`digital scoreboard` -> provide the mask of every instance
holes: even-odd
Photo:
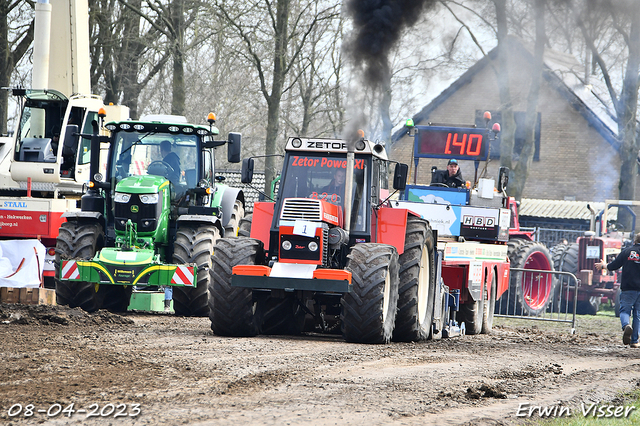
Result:
[[[490,142],[486,136],[486,130],[477,128],[444,127],[438,126],[415,126],[416,132],[415,136],[414,157],[419,158],[455,158],[461,160],[476,160],[485,161],[488,157],[489,146]]]

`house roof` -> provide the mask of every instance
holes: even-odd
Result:
[[[573,56],[545,48],[544,59],[544,70],[543,78],[583,116],[614,148],[619,149],[620,144],[616,137],[617,133],[617,126],[614,115],[611,110],[597,93],[606,93],[606,88],[599,87],[597,83],[585,84],[580,77],[583,67]],[[431,113],[435,110],[453,94],[471,82],[476,74],[486,67],[497,55],[497,47],[490,51],[487,55],[478,61],[413,117],[414,125],[425,124]],[[533,61],[532,48],[527,47],[523,41],[511,36],[508,38],[511,47],[520,50],[528,60]],[[404,136],[408,130],[406,126],[402,127],[392,135],[392,145]]]
[[[591,214],[587,206],[590,206],[597,214],[604,209],[606,203],[600,202],[574,201],[560,200],[532,199],[523,198],[520,203],[518,211],[519,216],[536,217],[550,219],[565,219],[590,220]],[[617,207],[612,207],[608,213],[608,220],[616,220],[617,216]]]

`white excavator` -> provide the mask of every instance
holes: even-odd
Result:
[[[64,212],[77,210],[84,186],[89,180],[90,140],[81,137],[81,133],[90,134],[93,120],[121,121],[129,118],[129,109],[123,106],[105,105],[101,97],[90,93],[88,0],[39,0],[35,5],[35,22],[32,81],[32,89],[16,88],[11,90],[21,106],[21,115],[12,139],[2,138],[0,149],[0,250],[4,252],[14,251],[17,243],[23,256],[13,256],[10,263],[0,252],[0,287],[54,287],[54,265],[56,240]],[[32,242],[33,250],[23,247],[26,241]]]

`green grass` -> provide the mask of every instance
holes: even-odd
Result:
[[[524,423],[529,426],[539,425],[550,426],[582,426],[587,425],[610,426],[632,426],[640,424],[640,389],[624,394],[612,401],[606,403],[602,402],[597,406],[604,406],[611,405],[615,407],[612,410],[619,406],[628,407],[637,407],[631,411],[628,417],[624,417],[616,418],[594,417],[593,412],[586,416],[584,416],[580,407],[573,411],[573,415],[569,417],[556,418],[550,419],[528,420]],[[607,415],[606,410],[603,415]]]

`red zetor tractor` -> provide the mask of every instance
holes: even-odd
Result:
[[[640,202],[620,200],[605,200],[605,209],[597,214],[587,205],[592,214],[591,229],[573,243],[556,245],[552,249],[553,257],[556,269],[574,274],[580,281],[580,285],[577,290],[577,300],[574,300],[574,284],[566,279],[562,280],[556,292],[555,301],[559,312],[573,312],[574,306],[577,314],[594,315],[598,312],[601,302],[608,299],[614,301],[616,315],[619,316],[620,271],[597,270],[594,265],[602,259],[610,263],[620,252],[625,244],[625,239],[629,244],[633,238],[633,232],[629,233],[619,232],[615,226],[608,226],[607,214],[610,207],[626,208],[632,218],[632,232],[635,228],[635,215],[630,207],[640,205]]]
[[[353,141],[301,138],[288,139],[278,195],[275,202],[255,203],[249,237],[220,238],[214,248],[210,306],[211,329],[220,336],[252,336],[258,334],[295,334],[305,331],[336,332],[340,330],[347,341],[365,343],[386,343],[391,340],[416,341],[459,333],[460,329],[446,321],[449,305],[456,302],[455,297],[449,297],[441,280],[437,280],[436,242],[429,223],[407,209],[390,207],[389,162],[384,147],[361,137]],[[407,165],[396,164],[392,188],[401,191],[406,185]],[[250,158],[243,161],[242,183],[251,183],[254,160]],[[241,228],[247,232],[246,221]]]

